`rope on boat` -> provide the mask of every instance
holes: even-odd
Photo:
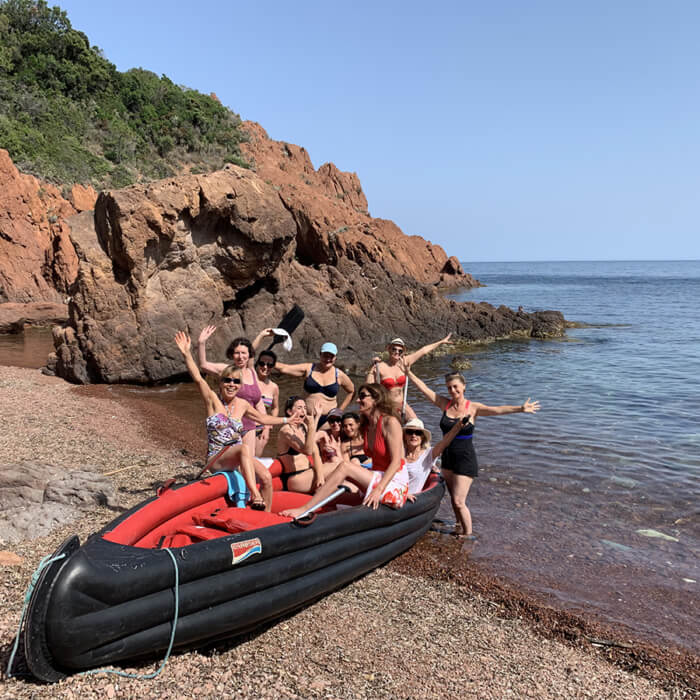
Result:
[[[161,551],[167,552],[173,563],[175,577],[174,588],[174,614],[170,639],[166,654],[160,666],[156,671],[146,674],[131,673],[109,668],[94,669],[82,672],[76,675],[92,675],[100,673],[114,674],[122,677],[140,680],[148,680],[156,678],[163,670],[171,654],[174,642],[179,614],[179,569],[175,557],[170,549],[165,548]],[[27,590],[14,645],[8,664],[6,674],[7,678],[11,678],[11,669],[19,643],[20,635],[32,594],[42,571],[52,563],[66,557],[65,553],[56,556],[48,555],[42,559],[34,573]]]
[[[12,666],[19,644],[21,631],[25,620],[26,614],[32,594],[40,576],[42,571],[48,566],[54,562],[64,558],[67,554],[63,553],[56,556],[50,555],[46,555],[40,562],[31,578],[29,585],[25,594],[24,602],[19,624],[16,635],[15,640],[6,671],[6,677],[10,679]]]

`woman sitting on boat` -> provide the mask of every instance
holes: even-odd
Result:
[[[469,490],[474,478],[478,476],[478,465],[472,441],[475,419],[480,416],[495,416],[516,413],[534,413],[540,409],[540,402],[527,399],[522,405],[509,405],[491,406],[467,400],[464,395],[466,384],[464,377],[458,372],[451,372],[444,376],[449,397],[439,395],[431,389],[409,369],[408,376],[418,389],[433,403],[443,411],[440,426],[444,436],[449,434],[457,424],[462,425],[457,434],[444,449],[442,459],[442,471],[451,499],[453,510],[461,530],[456,530],[455,534],[462,539],[473,539],[471,515],[466,503]]]
[[[314,413],[316,405],[320,416],[317,428],[325,424],[329,413],[337,407],[342,413],[352,400],[355,388],[353,383],[346,373],[335,366],[338,351],[336,345],[331,342],[326,342],[321,346],[319,362],[314,363],[310,362],[294,364],[288,364],[277,362],[276,369],[282,373],[291,376],[305,378],[303,388],[306,395],[308,413]],[[338,406],[338,395],[341,388],[347,393]],[[273,329],[266,329],[262,332],[274,337]]]
[[[364,451],[364,439],[360,431],[360,418],[359,414],[352,412],[346,412],[342,418],[342,423],[343,439],[341,444],[343,458],[348,461],[355,461],[356,463],[365,467],[371,466],[371,458],[366,455]]]
[[[252,408],[256,409],[261,413],[267,413],[262,397],[262,392],[258,382],[256,373],[251,367],[254,357],[254,346],[247,337],[237,337],[229,345],[226,351],[226,357],[232,359],[232,365],[240,370],[242,382],[237,398],[247,401]],[[211,374],[220,375],[223,370],[230,366],[226,363],[208,362],[206,355],[206,342],[216,330],[216,326],[211,325],[204,328],[201,332],[198,339],[198,359],[201,369]],[[256,455],[256,421],[244,416],[243,421],[244,430],[243,441],[253,455]],[[265,487],[268,480],[271,489],[271,479],[268,473],[262,474],[258,468],[257,474]]]
[[[279,431],[277,443],[278,457],[283,469],[281,476],[284,490],[309,493],[323,485],[326,475],[333,471],[333,467],[324,465],[320,457],[316,440],[316,425],[318,414],[308,413],[304,397],[292,396],[287,399],[285,406],[285,413],[289,420],[295,419],[295,424],[290,423]]]
[[[317,431],[316,438],[320,456],[324,464],[334,468],[339,462],[343,460],[342,447],[342,430],[341,425],[343,417],[343,413],[338,409],[334,409],[329,412],[326,423],[322,429]]]
[[[396,416],[393,403],[383,386],[375,384],[363,384],[358,393],[358,399],[365,452],[372,458],[373,464],[372,469],[367,469],[351,461],[342,461],[327,478],[324,484],[304,507],[284,511],[280,514],[294,519],[323,500],[347,480],[356,484],[365,491],[364,505],[376,510],[381,503],[399,509],[405,504],[408,493],[408,475],[403,458],[401,426]]]
[[[242,437],[245,430],[242,419],[247,417],[266,425],[298,424],[302,422],[301,418],[272,417],[262,414],[238,396],[242,383],[243,371],[233,364],[225,368],[220,372],[219,394],[213,391],[202,376],[191,354],[191,340],[188,334],[179,330],[175,336],[175,342],[185,360],[188,371],[196,384],[205,403],[207,414],[206,424],[208,440],[207,463],[206,467],[210,471],[228,471],[239,468],[251,494],[251,508],[270,510],[272,499],[272,483],[266,468],[253,458],[252,451],[243,442]],[[263,494],[258,490],[255,475],[261,469],[267,473],[269,488],[263,482]]]
[[[277,361],[276,353],[271,350],[262,350],[259,355],[256,363],[255,368],[260,389],[262,394],[261,399],[268,415],[275,416],[279,415],[279,385],[270,379],[271,372]],[[270,426],[264,426],[257,429],[256,456],[262,456],[265,448],[269,440],[270,432]]]
[[[401,363],[405,362],[410,366],[418,360],[431,352],[441,345],[449,342],[452,333],[449,333],[445,338],[424,346],[412,353],[405,355],[406,345],[403,339],[398,337],[390,341],[387,346],[388,358],[386,362],[377,357],[373,358],[373,365],[366,377],[366,383],[381,383],[389,392],[391,397],[401,416],[402,422],[416,418],[416,414],[410,406],[403,401],[404,389],[407,379]]]
[[[422,420],[415,418],[407,422],[403,427],[403,438],[406,462],[409,478],[409,496],[421,492],[430,474],[434,470],[435,462],[445,449],[459,433],[463,426],[462,421],[456,421],[454,425],[438,444],[431,447],[431,432],[425,428]]]

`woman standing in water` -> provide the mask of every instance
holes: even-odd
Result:
[[[464,377],[458,372],[451,372],[444,376],[448,397],[438,395],[421,380],[409,369],[407,375],[418,389],[434,404],[443,411],[440,426],[443,435],[450,433],[458,422],[462,422],[462,427],[443,452],[441,469],[447,485],[456,519],[462,530],[454,533],[462,539],[473,539],[471,514],[466,504],[468,493],[474,478],[478,476],[478,464],[472,441],[475,419],[480,416],[496,416],[517,413],[536,413],[540,407],[539,402],[528,399],[521,405],[509,405],[491,406],[467,400],[464,395],[466,384]]]
[[[402,338],[395,338],[387,344],[388,359],[385,363],[378,357],[373,358],[373,365],[366,377],[367,383],[379,383],[387,389],[401,416],[402,422],[416,418],[416,414],[408,404],[403,404],[404,389],[407,379],[403,366],[405,362],[409,367],[414,363],[440,346],[449,342],[452,333],[449,333],[445,338],[422,347],[412,353],[405,355],[406,345]]]
[[[304,419],[297,417],[290,418],[270,417],[259,412],[239,396],[242,383],[242,371],[234,365],[227,366],[220,372],[219,393],[213,391],[202,376],[191,354],[191,341],[189,335],[179,330],[175,336],[175,343],[182,354],[191,377],[197,385],[207,410],[206,424],[208,440],[207,467],[208,471],[240,469],[251,495],[251,508],[270,510],[272,498],[271,478],[268,489],[263,483],[263,495],[257,488],[255,474],[259,467],[267,473],[267,469],[254,458],[248,446],[241,440],[244,429],[242,421],[245,416],[266,425],[300,424]]]

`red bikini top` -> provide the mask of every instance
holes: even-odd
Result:
[[[388,377],[381,380],[381,384],[387,389],[391,389],[397,387],[403,387],[406,383],[406,375],[402,375],[396,379],[392,377]]]

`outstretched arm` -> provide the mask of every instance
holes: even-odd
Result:
[[[477,416],[491,416],[506,415],[516,413],[535,413],[540,409],[540,405],[539,401],[532,401],[529,397],[522,405],[512,405],[490,406],[478,403],[475,404]]]
[[[206,352],[206,343],[208,339],[216,330],[216,326],[212,325],[208,325],[200,333],[198,340],[198,359],[200,367],[206,372],[217,375],[221,374],[222,370],[229,365],[225,363],[215,363],[207,361]]]
[[[288,423],[293,425],[297,425],[301,423],[303,419],[293,416],[288,418],[286,417],[272,416],[262,413],[245,402],[246,406],[243,414],[255,421],[257,424],[268,425],[283,425]],[[243,401],[243,399],[239,399],[239,401]]]
[[[183,356],[189,373],[192,378],[197,385],[200,393],[206,402],[211,402],[213,393],[206,381],[202,376],[191,354],[191,340],[189,335],[183,331],[178,331],[174,338],[176,344]]]
[[[446,337],[431,344],[426,345],[405,357],[406,361],[410,364],[412,364],[422,357],[428,354],[441,345],[449,342],[452,334],[451,332]]]
[[[304,377],[309,371],[312,363],[288,364],[282,363],[278,361],[275,365],[275,369],[284,374],[296,377]]]
[[[419,378],[415,374],[412,370],[408,369],[407,374],[409,378],[420,391],[434,404],[438,407],[444,410],[446,409],[448,403],[449,403],[447,399],[437,394],[431,389]]]

